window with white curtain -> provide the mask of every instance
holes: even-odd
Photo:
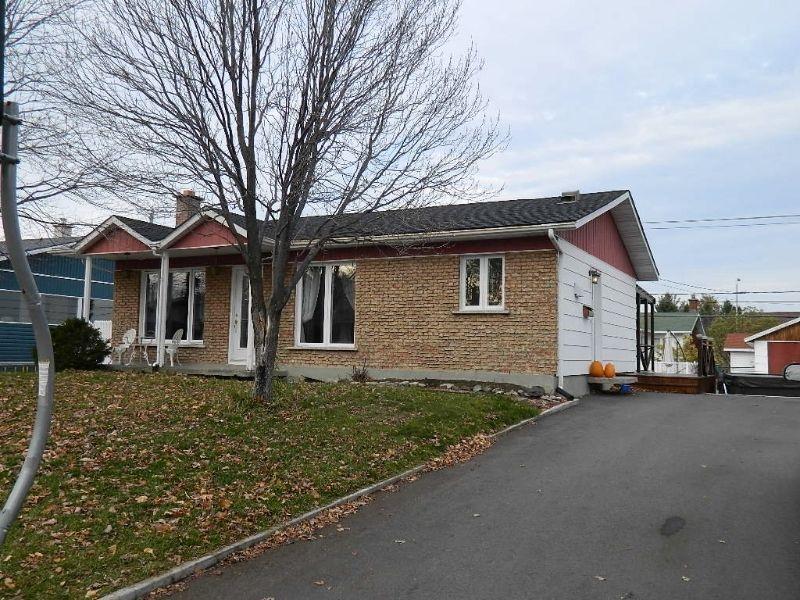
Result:
[[[167,293],[165,339],[170,340],[179,329],[183,330],[182,341],[203,341],[204,320],[205,274],[204,269],[170,269]],[[156,271],[146,271],[142,275],[140,334],[143,339],[154,339],[156,335],[156,315],[160,273]]]
[[[298,346],[319,347],[353,347],[355,342],[355,263],[335,263],[333,264],[312,264],[307,270],[297,287],[295,342]]]
[[[500,255],[479,255],[461,257],[460,273],[460,310],[477,312],[490,311],[504,311],[504,257]]]

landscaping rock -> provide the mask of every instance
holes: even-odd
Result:
[[[477,393],[483,391],[483,387],[480,385],[475,385],[472,389],[472,391]]]
[[[519,394],[525,397],[532,398],[541,398],[544,394],[544,389],[539,386],[532,386],[528,387],[520,388],[518,391]]]
[[[443,383],[438,386],[444,389],[451,390],[455,389],[456,386],[454,384],[450,383]]]

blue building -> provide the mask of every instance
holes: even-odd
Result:
[[[106,336],[110,337],[113,300],[113,281],[114,261],[94,258],[91,262],[91,280],[87,282],[85,276],[85,260],[70,255],[71,245],[79,238],[65,237],[24,240],[29,261],[39,290],[42,296],[45,313],[51,325],[56,325],[71,317],[87,317],[83,304],[85,292],[90,299],[87,316]],[[17,368],[33,364],[34,335],[27,309],[6,253],[5,243],[0,241],[0,369]]]

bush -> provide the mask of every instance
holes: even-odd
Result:
[[[71,318],[59,325],[51,328],[56,370],[73,369],[90,370],[99,368],[103,361],[110,353],[110,347],[95,327],[83,319]]]

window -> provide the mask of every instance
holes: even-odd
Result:
[[[177,269],[170,270],[167,290],[165,339],[171,339],[178,329],[183,329],[183,341],[202,341],[204,326],[205,272],[201,269]],[[142,282],[140,334],[144,339],[152,339],[156,338],[157,310],[160,272],[144,272]]]
[[[468,256],[461,259],[461,271],[460,310],[465,311],[504,311],[504,256]]]
[[[296,326],[295,341],[298,346],[325,347],[353,347],[355,340],[355,265],[350,262],[340,264],[310,265],[297,287],[296,294]]]

